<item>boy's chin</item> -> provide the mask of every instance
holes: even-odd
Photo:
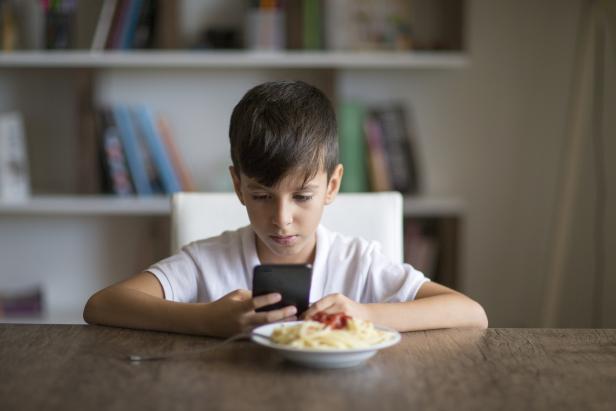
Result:
[[[280,263],[299,263],[297,264],[305,263],[304,259],[302,258],[303,254],[303,244],[296,244],[292,246],[281,246],[277,244],[267,244],[267,247],[274,258],[280,258]]]

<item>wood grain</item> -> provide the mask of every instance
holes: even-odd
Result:
[[[340,370],[315,370],[296,366],[283,360],[270,350],[247,342],[239,342],[189,359],[133,364],[122,359],[127,354],[183,351],[213,345],[218,339],[94,326],[68,325],[8,325],[0,325],[0,410],[43,409],[47,410],[74,409],[97,410],[144,409],[151,410],[222,409],[227,410],[294,409],[301,410],[334,409],[341,410],[454,409],[458,410],[495,409],[616,409],[616,330],[505,329],[473,330],[443,330],[405,334],[399,345],[383,351],[360,367]]]

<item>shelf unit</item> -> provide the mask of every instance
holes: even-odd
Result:
[[[0,54],[0,111],[15,109],[22,111],[35,122],[26,127],[31,165],[35,169],[32,198],[22,203],[0,203],[0,259],[4,259],[7,276],[0,276],[0,291],[8,284],[31,277],[26,284],[40,283],[48,297],[44,317],[4,320],[0,321],[49,322],[81,322],[81,310],[86,299],[94,291],[134,273],[168,254],[170,201],[167,196],[121,198],[105,195],[85,195],[78,187],[75,169],[76,147],[79,142],[78,106],[90,98],[96,103],[144,102],[178,119],[177,143],[184,146],[187,165],[199,176],[211,173],[215,176],[197,182],[198,190],[221,191],[210,183],[222,175],[211,170],[227,167],[219,159],[228,155],[224,139],[217,140],[205,150],[198,142],[205,126],[211,136],[227,135],[220,123],[210,128],[204,117],[213,122],[222,123],[221,118],[228,118],[230,108],[247,88],[258,82],[282,78],[302,79],[318,86],[335,102],[348,97],[345,93],[353,83],[353,73],[389,71],[398,76],[405,72],[461,70],[471,64],[462,39],[458,39],[459,50],[397,52],[295,51],[268,52],[232,50],[223,51],[182,49],[174,50],[139,50],[93,52],[86,50],[54,51],[18,51]],[[464,204],[453,198],[406,197],[404,207],[405,220],[438,220],[439,233],[447,237],[446,249],[454,256],[448,259],[456,277],[461,222],[464,214]],[[217,13],[212,5],[221,0],[190,0],[183,25],[194,29],[205,22],[196,21],[207,12]],[[224,4],[232,10],[240,10],[245,6],[243,0],[234,0]],[[433,7],[433,0],[417,1],[418,7]]]
[[[59,196],[34,196],[28,201],[16,203],[6,203],[0,202],[0,217],[14,215],[30,215],[34,216],[51,215],[65,215],[94,216],[101,215],[166,216],[170,214],[170,199],[166,196],[154,196],[149,198],[139,197],[120,198],[113,196]],[[421,217],[438,217],[459,216],[463,214],[464,206],[460,200],[445,198],[432,198],[408,196],[404,198],[404,216],[416,218]]]
[[[79,51],[23,51],[0,54],[0,67],[13,68],[142,68],[242,68],[246,69],[265,68],[297,68],[301,69],[314,68],[349,69],[451,69],[468,67],[469,60],[464,52],[383,52],[297,51],[264,52],[260,51],[122,51],[101,52]]]

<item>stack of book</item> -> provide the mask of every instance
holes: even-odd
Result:
[[[285,2],[288,49],[320,50],[408,50],[412,48],[411,33],[411,13],[409,1],[401,0],[295,0]]]
[[[91,50],[114,49],[174,48],[179,46],[177,33],[178,1],[158,0],[105,0],[99,13],[91,45]]]
[[[40,286],[16,290],[0,290],[0,319],[11,319],[27,317],[32,318],[41,317],[43,314],[43,292]]]
[[[92,1],[62,0],[0,0],[0,49],[5,52],[20,49],[88,49],[95,50],[159,48],[178,48],[178,31],[177,22],[179,1],[161,0],[102,0]]]
[[[338,112],[340,151],[340,159],[345,169],[341,190],[347,192],[380,191],[398,191],[404,194],[419,194],[420,188],[418,157],[416,151],[417,140],[415,136],[413,122],[407,120],[412,118],[411,112],[402,105],[395,103],[370,107],[365,107],[361,104],[353,102],[345,102],[340,107]]]
[[[102,191],[122,195],[138,195],[169,194],[180,191],[194,191],[194,184],[173,140],[169,126],[164,117],[155,115],[148,107],[142,105],[133,107],[122,105],[101,109],[98,114],[97,138],[103,172]]]

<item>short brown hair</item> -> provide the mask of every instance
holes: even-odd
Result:
[[[328,98],[317,88],[301,81],[275,81],[261,84],[249,90],[235,107],[231,116],[229,133],[232,161],[238,176],[242,173],[268,187],[274,186],[290,172],[302,171],[306,182],[314,177],[321,168],[325,170],[329,180],[338,162],[338,150],[337,127],[335,113]]]

